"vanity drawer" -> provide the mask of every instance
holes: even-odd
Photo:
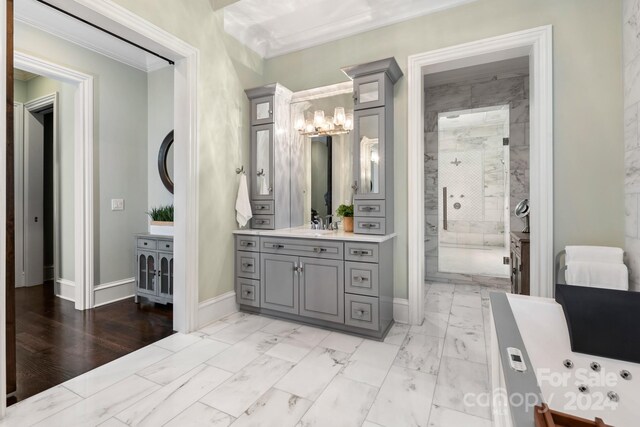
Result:
[[[236,248],[237,250],[257,252],[259,251],[259,236],[237,235],[236,238]]]
[[[345,324],[352,326],[374,330],[379,330],[379,309],[378,298],[374,297],[349,294],[345,294]]]
[[[259,293],[260,291],[259,280],[255,280],[242,278],[236,278],[236,299],[238,304],[259,307],[260,303]]]
[[[385,235],[385,218],[359,217],[354,217],[354,233],[366,234]]]
[[[316,258],[333,259],[343,260],[343,243],[323,240],[290,239],[280,238],[275,238],[261,237],[261,251],[264,253],[270,253],[288,255],[296,255]]]
[[[157,249],[157,244],[156,240],[149,239],[143,238],[138,238],[137,241],[137,245],[139,248],[150,249]]]
[[[371,262],[376,263],[379,261],[378,252],[379,249],[377,244],[373,243],[345,242],[345,259],[349,261],[367,262]]]
[[[252,213],[255,215],[271,215],[275,214],[274,209],[274,201],[269,201],[267,200],[263,201],[257,200],[251,201],[252,209]]]
[[[245,278],[258,279],[260,278],[259,261],[259,253],[238,251],[236,253],[236,275]]]
[[[173,241],[165,240],[158,240],[157,243],[157,249],[161,251],[169,252],[173,252]]]
[[[345,264],[345,292],[362,295],[375,296],[379,296],[379,287],[378,264],[350,262],[348,260]]]
[[[354,216],[359,217],[385,217],[385,200],[354,200]]]
[[[275,218],[274,215],[254,215],[251,220],[251,224],[252,228],[257,229],[274,229],[274,222]]]

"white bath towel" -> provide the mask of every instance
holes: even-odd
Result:
[[[623,290],[628,290],[628,270],[625,264],[621,263],[595,262],[574,262],[567,263],[567,268],[565,272],[565,279],[567,284],[572,285]]]
[[[623,264],[623,249],[615,247],[593,246],[566,246],[566,255],[565,262],[567,265],[573,262],[595,262],[606,263]]]
[[[247,180],[246,175],[242,174],[240,178],[240,181],[237,198],[235,206],[236,210],[236,219],[240,227],[244,227],[247,223],[252,217],[252,211],[249,196]]]

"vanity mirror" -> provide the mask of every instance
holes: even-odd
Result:
[[[334,216],[336,207],[342,203],[351,204],[352,196],[351,184],[353,157],[353,135],[351,118],[353,102],[351,89],[345,86],[340,94],[328,89],[327,95],[318,94],[312,99],[300,99],[294,96],[291,106],[292,122],[296,128],[293,133],[293,144],[299,151],[302,158],[301,181],[299,189],[303,196],[303,223],[308,224],[314,216],[321,219],[325,225],[329,222],[329,216]],[[316,122],[320,112],[324,112],[325,121],[334,122],[333,118],[328,116],[336,111],[341,115],[340,124],[333,126],[333,132],[309,132],[295,124]],[[345,117],[348,125],[343,126]]]
[[[158,156],[158,168],[160,177],[162,182],[168,191],[173,195],[174,188],[173,159],[174,130],[171,130],[164,139],[161,145]]]

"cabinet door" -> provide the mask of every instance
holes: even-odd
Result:
[[[258,125],[272,123],[274,122],[274,96],[268,96],[264,97],[256,98],[251,100],[251,125]]]
[[[173,255],[168,253],[158,253],[158,276],[159,280],[158,295],[165,297],[171,297],[173,292],[172,291],[172,273]]]
[[[156,279],[157,275],[156,270],[156,253],[139,251],[137,257],[137,274],[138,278],[137,283],[138,292],[155,295],[156,293]]]
[[[265,254],[261,254],[261,288],[260,293],[261,307],[288,313],[298,314],[299,302],[299,288],[298,257],[296,256]]]
[[[386,82],[384,73],[380,73],[380,74],[358,77],[354,79],[354,109],[357,110],[369,108],[380,107],[385,105],[385,86]]]
[[[354,199],[384,199],[385,193],[385,107],[356,111],[354,115],[354,150],[353,154],[354,194]]]
[[[250,181],[252,200],[273,200],[274,196],[273,186],[274,182],[273,135],[273,125],[269,125],[253,126],[251,130],[251,164]]]
[[[300,315],[344,324],[344,262],[340,260],[330,260],[301,257],[299,266],[301,271],[300,278]]]

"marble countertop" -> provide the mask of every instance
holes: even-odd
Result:
[[[395,238],[398,234],[394,233],[385,235],[374,235],[356,234],[342,230],[313,230],[305,226],[274,230],[257,230],[253,229],[239,230],[235,230],[232,234],[241,235],[249,235],[274,237],[297,238],[328,240],[351,241],[379,243]]]

